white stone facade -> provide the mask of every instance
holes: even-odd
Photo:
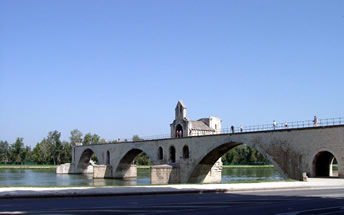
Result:
[[[221,132],[221,119],[217,117],[211,116],[208,118],[203,118],[196,121],[192,120],[189,119],[186,115],[186,108],[185,104],[181,101],[178,101],[177,105],[175,109],[175,119],[171,125],[170,123],[171,131],[171,137],[173,138],[177,137],[196,136],[207,135],[220,134]]]

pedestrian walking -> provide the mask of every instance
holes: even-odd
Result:
[[[240,132],[243,132],[243,127],[244,126],[240,125]]]
[[[284,126],[285,124],[285,128],[288,128],[288,122],[285,122]]]
[[[275,131],[276,127],[277,124],[275,120],[273,120],[273,128]]]
[[[318,120],[317,116],[314,116],[313,123],[314,123],[314,127],[318,126],[319,121]]]
[[[232,124],[231,129],[232,133],[234,133],[234,126]]]

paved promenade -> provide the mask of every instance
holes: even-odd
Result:
[[[136,195],[170,194],[185,193],[203,193],[210,192],[219,193],[240,192],[278,190],[283,189],[287,190],[300,189],[315,189],[328,188],[333,189],[340,188],[344,188],[344,179],[332,178],[328,179],[312,178],[305,182],[274,182],[230,184],[207,184],[199,185],[195,184],[173,185],[136,186],[120,187],[82,187],[48,188],[28,187],[0,188],[0,199],[13,198],[28,198],[51,197],[67,197],[90,196],[113,196]]]

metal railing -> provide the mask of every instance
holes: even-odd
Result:
[[[248,126],[235,126],[232,131],[232,128],[226,128],[222,129],[220,134],[235,133],[245,133],[250,132],[269,131],[277,130],[294,129],[302,128],[321,127],[341,125],[344,125],[344,117],[336,117],[338,118],[318,119],[316,124],[315,122],[314,124],[314,120],[309,120],[290,122],[276,123],[275,127],[273,123],[269,124],[258,125]],[[158,135],[141,137],[139,138],[145,140],[168,139],[171,139],[170,134],[160,134],[162,135]],[[131,138],[124,138],[126,139],[121,139],[120,142],[131,142],[134,140]],[[205,136],[203,135],[198,135],[201,136]]]
[[[293,129],[303,128],[318,127],[333,126],[340,125],[344,125],[344,117],[337,117],[339,118],[318,119],[316,123],[312,120],[299,121],[291,122],[277,123],[276,122],[275,127],[273,123],[269,124],[258,125],[248,126],[244,126],[234,127],[234,129],[230,128],[228,128],[222,129],[221,133],[242,133],[247,132],[268,131],[274,130]]]

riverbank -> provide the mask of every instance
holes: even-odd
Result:
[[[272,168],[275,166],[271,165],[223,165],[223,168]]]
[[[56,169],[57,166],[55,165],[0,165],[0,169]]]
[[[272,168],[275,166],[271,165],[223,165],[223,168]],[[147,165],[137,165],[137,168],[142,168],[142,169],[146,168],[150,168],[150,166],[149,165],[145,166]]]
[[[0,169],[56,169],[57,165],[0,165]],[[223,168],[273,168],[273,165],[223,165]],[[144,169],[148,169],[151,167],[148,165],[137,165],[137,168]]]

